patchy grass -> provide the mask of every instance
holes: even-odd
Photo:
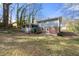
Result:
[[[60,37],[56,36],[42,35],[29,35],[20,33],[12,34],[13,35],[9,34],[1,34],[0,32],[0,55],[3,56],[27,56],[25,55],[30,56],[62,56],[60,55],[65,56],[76,56],[74,55],[78,56],[77,55],[79,56],[79,37],[78,36],[70,37]]]

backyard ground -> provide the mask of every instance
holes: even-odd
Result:
[[[72,56],[76,55],[77,56],[78,55],[79,57],[79,37],[77,36],[62,37],[58,36],[51,35],[47,35],[39,34],[41,35],[37,34],[38,35],[34,34],[32,34],[26,35],[28,34],[17,32],[19,33],[0,33],[0,55],[3,56],[62,56],[60,55],[64,56],[68,55],[66,56]]]

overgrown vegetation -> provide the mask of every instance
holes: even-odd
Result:
[[[68,26],[67,27],[67,31],[79,33],[79,21],[77,19],[77,21],[73,23],[74,22],[69,22]]]
[[[30,35],[32,34],[28,35],[20,33],[16,33],[12,35],[8,34],[4,34],[6,35],[0,33],[0,37],[3,37],[1,38],[0,39],[0,55],[5,56],[27,56],[25,55],[30,56],[76,56],[74,55],[78,56],[77,55],[79,56],[79,37],[78,36],[74,37],[76,36],[70,37],[61,37],[57,36],[43,35]]]

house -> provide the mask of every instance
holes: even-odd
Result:
[[[57,31],[58,33],[61,28],[61,31],[67,31],[69,27],[70,24],[74,25],[75,23],[76,25],[78,21],[79,23],[79,20],[77,19],[73,20],[67,19],[62,18],[64,17],[56,17],[58,18],[53,18],[44,20],[38,21],[39,26],[43,27],[45,30],[49,30],[52,29],[52,31]]]
[[[57,17],[57,18],[45,19],[46,20],[37,21],[39,26],[41,27],[45,30],[50,32],[55,33],[59,32],[60,26],[61,28],[62,21],[62,17]]]

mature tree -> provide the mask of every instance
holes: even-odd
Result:
[[[64,18],[73,19],[79,18],[79,3],[67,3],[63,5],[65,6],[62,8],[63,17],[64,16],[66,17]]]
[[[40,4],[32,4],[30,7],[30,13],[29,14],[32,20],[32,23],[34,23],[34,21],[42,8],[42,5]],[[41,13],[40,12],[40,14],[41,14]]]
[[[17,25],[19,28],[19,12],[20,8],[19,10],[19,4],[17,2],[17,10],[16,15]]]
[[[64,4],[64,8],[62,9],[63,13],[63,15],[64,15],[66,19],[71,21],[68,25],[67,29],[69,30],[67,31],[78,32],[79,32],[79,20],[78,22],[79,18],[79,3],[69,3],[71,4],[67,3],[69,4]]]
[[[15,6],[13,4],[9,6],[9,23],[12,24],[13,19],[12,18],[15,8]]]
[[[17,4],[17,14],[16,12],[17,23],[18,27],[21,27],[22,26],[26,16],[27,11],[26,10],[29,5],[25,4],[23,4],[19,6],[19,4]]]
[[[10,3],[3,3],[3,23],[5,28],[7,29],[8,27],[9,15],[9,9]]]
[[[19,6],[19,4],[17,4],[17,20],[18,24],[20,27],[24,24],[29,23],[27,24],[33,23],[37,15],[41,8],[41,4],[23,4]]]

